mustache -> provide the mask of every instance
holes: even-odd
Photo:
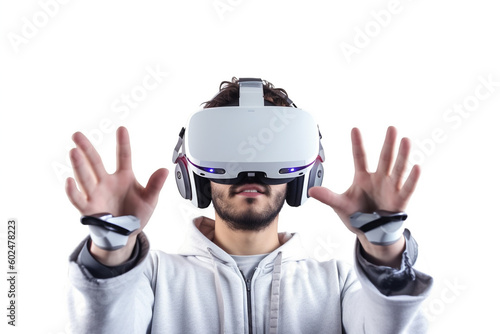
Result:
[[[251,184],[256,184],[264,188],[265,189],[264,194],[269,196],[271,189],[269,185],[264,183],[257,178],[253,177],[246,177],[237,183],[230,186],[229,190],[229,194],[230,196],[234,196],[237,194],[236,190],[240,187],[244,185]]]

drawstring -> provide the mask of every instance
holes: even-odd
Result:
[[[280,303],[280,291],[282,259],[282,254],[283,253],[279,252],[274,262],[272,277],[271,290],[270,316],[270,327],[269,334],[277,334],[278,332],[279,309]]]
[[[219,329],[220,327],[219,333],[222,334],[224,333],[224,304],[221,285],[220,280],[219,272],[217,266],[216,261],[211,249],[207,247],[207,249],[211,256],[214,273],[214,276],[216,292],[217,301],[219,317]]]
[[[280,251],[274,261],[272,276],[271,289],[270,316],[270,323],[269,334],[277,334],[278,332],[279,311],[280,301],[280,291],[282,263],[282,254]],[[217,302],[218,306],[220,334],[224,334],[224,304],[220,279],[219,273],[216,262],[215,257],[210,248],[207,249],[211,256],[213,268],[216,292]]]

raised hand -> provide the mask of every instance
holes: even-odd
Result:
[[[77,147],[70,151],[70,157],[76,179],[68,178],[66,182],[66,192],[71,203],[79,210],[82,215],[86,215],[107,212],[115,216],[128,215],[133,215],[139,218],[141,222],[141,228],[129,238],[130,244],[135,243],[135,237],[147,224],[156,206],[160,192],[168,174],[168,170],[164,168],[159,169],[153,173],[145,187],[141,186],[136,179],[132,170],[130,142],[128,132],[123,126],[117,130],[117,168],[113,174],[108,174],[105,169],[98,153],[86,137],[80,132],[75,133],[72,138]],[[76,185],[78,181],[79,190]]]
[[[365,212],[372,212],[376,210],[399,211],[404,211],[415,188],[420,175],[420,169],[418,165],[414,165],[409,175],[404,181],[404,177],[410,151],[410,142],[408,138],[402,138],[396,160],[393,166],[395,144],[397,133],[395,127],[389,127],[386,135],[377,169],[373,174],[368,171],[365,152],[363,146],[360,132],[356,127],[352,130],[351,135],[355,172],[353,183],[343,194],[337,194],[324,187],[312,187],[309,192],[310,196],[332,207],[350,231],[357,235],[365,250],[375,257],[384,257],[378,262],[393,261],[380,254],[389,251],[392,256],[401,251],[405,240],[401,240],[392,247],[375,246],[368,242],[362,231],[351,226],[349,216],[358,211]]]

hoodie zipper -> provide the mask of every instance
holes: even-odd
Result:
[[[249,334],[253,334],[252,323],[252,313],[251,294],[251,284],[252,278],[255,272],[255,269],[253,272],[250,278],[246,278],[242,271],[240,269],[240,272],[245,282],[247,293],[247,302],[248,322]]]

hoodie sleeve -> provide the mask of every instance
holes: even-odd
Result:
[[[371,263],[363,257],[360,242],[356,241],[356,260],[358,268],[381,293],[387,296],[402,295],[419,295],[425,290],[426,286],[421,284],[421,281],[417,279],[415,270],[413,269],[413,265],[416,261],[418,254],[418,245],[415,240],[411,235],[410,231],[406,229],[403,234],[406,240],[406,247],[402,255],[399,269],[383,266],[378,266]]]
[[[140,250],[136,265],[126,273],[110,278],[95,278],[88,269],[77,262],[82,249],[86,245],[87,239],[82,242],[70,256],[68,296],[68,309],[73,333],[148,333],[151,321],[154,298],[150,280],[144,273],[146,261],[149,251],[149,242],[142,232],[138,237],[140,245]]]
[[[131,256],[129,260],[123,264],[118,266],[107,266],[102,264],[95,259],[91,254],[89,250],[90,244],[90,238],[88,238],[85,243],[80,252],[77,259],[77,263],[84,266],[90,273],[93,277],[98,278],[110,278],[118,276],[123,274],[133,268],[137,263],[139,257],[140,249],[140,242],[138,238],[135,246]]]
[[[359,241],[356,243],[355,262],[355,269],[362,289],[352,289],[345,295],[343,321],[347,333],[425,333],[427,329],[427,323],[420,309],[421,304],[428,295],[433,283],[433,278],[412,268],[417,256],[417,244],[407,229],[404,234],[408,245],[402,256],[401,268],[397,269],[374,265],[365,260],[361,254]]]

